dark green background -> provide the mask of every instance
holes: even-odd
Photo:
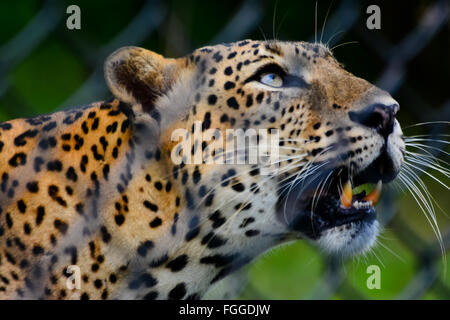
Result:
[[[103,59],[116,48],[113,41],[136,17],[147,2],[141,1],[3,1],[0,6],[0,121],[50,112],[75,104],[85,104],[109,97],[100,73]],[[378,245],[373,254],[340,263],[341,283],[327,293],[323,291],[330,283],[325,273],[330,262],[315,249],[303,241],[277,249],[260,258],[249,269],[249,284],[242,294],[242,298],[266,298],[287,299],[310,298],[360,298],[389,299],[401,296],[411,283],[424,284],[424,290],[418,290],[417,298],[450,298],[450,273],[444,276],[439,256],[431,259],[430,266],[440,274],[429,283],[420,277],[429,249],[426,245],[435,241],[429,225],[410,195],[405,194],[387,205],[394,214],[380,240],[388,249]],[[139,43],[126,41],[120,45],[139,45],[171,57],[183,55],[198,47],[221,41],[234,41],[243,38],[263,39],[275,37],[282,40],[314,40],[315,1],[246,1],[175,1],[160,1],[161,23]],[[334,30],[326,30],[323,41],[327,41],[332,34],[344,29],[337,43],[332,42],[330,46],[351,41],[359,42],[335,48],[334,53],[350,72],[376,83],[396,54],[396,47],[410,36],[415,34],[422,18],[435,3],[431,1],[379,1],[382,15],[382,30],[367,30],[365,8],[375,1],[334,1],[330,9],[329,22],[343,9]],[[430,120],[449,120],[450,26],[448,18],[410,60],[403,64],[400,56],[402,80],[391,92],[401,105],[399,119],[403,126]],[[75,3],[81,7],[82,29],[71,31],[65,27],[65,7]],[[218,37],[243,6],[249,5],[248,17],[254,13],[256,17],[248,29],[240,25],[245,19],[231,26],[238,30]],[[382,290],[366,289],[366,267],[372,264],[380,265],[382,272]],[[445,213],[450,211],[449,191],[424,178]],[[318,1],[318,22],[319,36],[330,2]],[[443,233],[449,237],[450,225],[449,216],[438,210],[438,219]],[[38,11],[45,17],[20,39],[18,35],[37,17]],[[84,90],[73,96],[96,71],[98,76],[91,79],[94,91]],[[407,135],[430,132],[435,126],[406,130]],[[46,23],[51,25],[30,49],[26,49],[33,36],[46,29]],[[344,14],[356,11],[356,17],[348,31],[343,27],[350,19]],[[438,130],[442,133],[449,134],[448,125]]]

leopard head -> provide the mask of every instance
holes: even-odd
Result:
[[[375,241],[379,229],[375,207],[382,185],[394,179],[402,167],[404,147],[401,128],[395,117],[399,109],[398,103],[386,92],[346,71],[335,59],[331,51],[323,45],[297,42],[243,40],[239,42],[205,47],[179,59],[168,59],[144,49],[132,47],[122,48],[110,56],[105,65],[107,83],[116,97],[132,106],[138,118],[156,131],[156,138],[149,138],[161,148],[168,176],[174,179],[185,200],[184,215],[186,228],[183,241],[190,242],[189,233],[203,233],[202,243],[209,250],[220,250],[229,255],[238,254],[245,261],[281,242],[305,237],[330,253],[347,255],[367,250]],[[256,163],[248,162],[252,148],[266,147],[274,138],[278,160],[264,165],[259,157]],[[238,130],[257,132],[254,146],[234,144],[234,149],[227,148],[227,142],[236,141]],[[373,191],[351,191],[356,187],[368,183],[377,184]]]

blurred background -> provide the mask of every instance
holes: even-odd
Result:
[[[403,127],[430,121],[450,121],[450,29],[448,1],[333,1],[296,1],[278,0],[216,1],[122,1],[118,0],[98,1],[15,1],[1,0],[0,7],[0,121],[50,112],[70,106],[89,103],[111,97],[103,79],[103,61],[107,55],[123,45],[141,46],[171,57],[182,56],[201,46],[247,38],[314,41],[317,28],[317,39],[329,44],[338,60],[351,72],[389,91],[402,107],[398,117]],[[383,200],[378,209],[379,218],[385,229],[376,248],[365,256],[345,261],[327,257],[305,242],[298,242],[278,248],[257,259],[245,272],[245,286],[240,297],[248,299],[450,299],[450,259],[443,255],[432,228],[411,194],[399,184],[394,184],[383,193]],[[414,152],[428,153],[423,159],[433,161],[432,156],[448,162],[440,165],[449,168],[449,124],[434,123],[405,128],[405,136],[418,136],[410,142],[425,144],[409,149]],[[450,190],[422,171],[416,171],[435,199],[434,208],[446,251],[450,256]],[[76,3],[81,9],[81,30],[68,30],[66,26],[66,7]],[[366,7],[375,3],[381,8],[381,30],[368,30]],[[367,268],[375,264],[381,269],[381,289],[367,289]],[[447,172],[428,171],[444,184],[449,185],[449,176]]]

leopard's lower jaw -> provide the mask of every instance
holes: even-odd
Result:
[[[376,218],[375,208],[368,205],[360,205],[356,200],[350,208],[337,207],[333,212],[326,212],[321,215],[317,213],[306,212],[300,213],[301,217],[293,226],[301,235],[316,245],[328,255],[336,255],[346,257],[363,253],[369,250],[373,246],[380,231],[379,223]],[[326,214],[330,213],[330,217]]]
[[[345,257],[363,253],[371,249],[375,243],[380,230],[379,222],[376,220],[369,222],[356,222],[346,225],[340,226],[325,230],[315,242],[320,248],[328,254],[341,256]]]

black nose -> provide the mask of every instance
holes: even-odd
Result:
[[[376,129],[379,134],[386,138],[392,133],[395,121],[395,115],[399,108],[398,104],[389,105],[379,104],[373,104],[363,109],[358,111],[350,111],[349,114],[350,119],[355,122],[363,125],[368,127]]]

